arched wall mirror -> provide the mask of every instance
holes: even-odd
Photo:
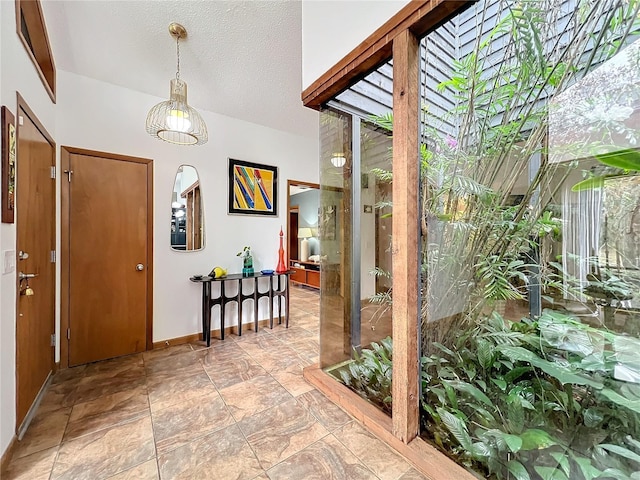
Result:
[[[204,222],[200,183],[198,174],[194,166],[182,165],[177,169],[171,201],[171,233],[170,244],[172,249],[178,251],[195,251],[204,248]]]

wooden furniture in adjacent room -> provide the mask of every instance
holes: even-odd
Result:
[[[304,262],[297,260],[290,260],[291,281],[310,287],[320,289],[320,263],[310,262]]]

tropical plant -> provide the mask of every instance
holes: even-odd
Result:
[[[354,360],[348,363],[346,367],[340,370],[341,380],[360,395],[376,404],[385,411],[391,413],[392,395],[392,339],[388,336],[379,343],[373,342],[369,348],[362,349],[361,354],[354,350]]]
[[[634,383],[619,384],[619,369],[629,369],[639,380],[640,371],[629,351],[640,346],[640,341],[588,327],[567,314],[546,310],[538,321],[508,322],[496,313],[459,337],[451,348],[439,344],[435,346],[437,353],[422,359],[424,430],[436,445],[469,467],[483,471],[494,478],[539,479],[636,479],[640,467],[640,387]]]

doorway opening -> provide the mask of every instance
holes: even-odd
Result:
[[[319,239],[319,204],[320,192],[318,184],[294,180],[287,180],[287,252],[289,269],[292,270],[291,281],[297,284],[316,289],[321,289],[321,263]]]

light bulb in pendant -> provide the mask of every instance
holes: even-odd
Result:
[[[182,132],[186,132],[191,128],[191,124],[188,113],[181,110],[171,110],[169,114],[166,119],[167,124],[171,130]]]

